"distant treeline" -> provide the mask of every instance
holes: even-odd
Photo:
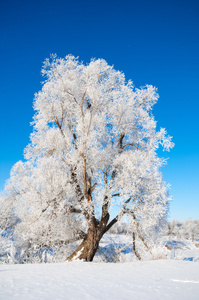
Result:
[[[165,232],[169,235],[174,235],[179,237],[180,238],[185,238],[194,240],[199,239],[199,220],[197,219],[188,219],[182,222],[180,222],[175,219],[168,223],[167,228],[167,232]]]
[[[172,221],[167,223],[165,227],[165,231],[162,232],[162,234],[171,235],[178,236],[176,237],[190,239],[194,240],[199,239],[199,220],[197,219],[188,219],[181,222],[178,221],[174,219]],[[115,234],[132,234],[132,232],[133,232],[131,223],[119,222],[113,226],[110,231],[110,233]]]

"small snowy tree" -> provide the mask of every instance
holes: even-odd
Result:
[[[15,214],[17,210],[22,221],[17,226],[19,231],[25,232],[28,227],[32,232],[32,238],[43,239],[48,243],[53,239],[64,240],[64,236],[71,230],[73,235],[81,236],[82,231],[81,224],[85,223],[83,240],[75,251],[70,255],[69,260],[78,259],[92,261],[102,237],[125,213],[131,212],[137,222],[146,218],[145,226],[154,226],[162,216],[166,213],[168,200],[167,188],[162,178],[160,168],[164,163],[163,159],[159,159],[156,152],[160,144],[168,151],[173,145],[165,130],[156,131],[156,123],[152,114],[152,107],[157,102],[158,96],[156,89],[149,85],[140,89],[135,89],[131,81],[126,82],[124,74],[115,70],[102,59],[93,60],[86,66],[73,56],[69,55],[62,59],[53,56],[45,61],[42,72],[46,79],[40,92],[35,95],[34,108],[36,112],[34,118],[34,130],[31,136],[31,144],[25,149],[27,162],[19,162],[13,169],[10,180],[7,185],[8,195],[15,199]],[[110,212],[113,207],[118,211],[117,216],[110,221]]]
[[[181,229],[182,223],[181,223],[178,221],[174,219],[169,223],[168,224],[168,234],[170,235],[174,235],[180,237],[181,233]]]
[[[180,228],[180,232],[183,237],[189,237],[193,241],[197,238],[199,237],[199,220],[189,219],[183,221]]]

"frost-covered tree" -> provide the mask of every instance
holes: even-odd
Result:
[[[171,234],[180,238],[189,238],[193,241],[199,237],[199,220],[195,219],[188,219],[181,222],[180,222],[176,220],[172,220],[168,225],[168,231],[167,229],[168,234]]]
[[[197,237],[198,239],[199,235],[199,220],[191,219],[186,219],[188,220],[184,220],[184,223],[183,221],[180,229],[181,233],[181,235],[183,235],[184,237],[188,237],[192,239],[193,242]]]
[[[173,235],[180,236],[180,228],[182,224],[178,221],[174,219],[169,223],[168,224],[168,235]]]
[[[137,222],[146,219],[146,227],[155,226],[160,218],[166,213],[168,200],[167,188],[162,178],[160,168],[164,163],[163,159],[159,159],[156,152],[160,144],[167,151],[173,146],[170,137],[166,135],[165,129],[156,130],[156,123],[152,114],[152,107],[157,102],[158,96],[156,89],[149,85],[139,89],[135,89],[131,81],[126,82],[124,74],[116,70],[102,59],[92,60],[87,66],[73,56],[69,55],[62,59],[53,56],[45,61],[42,71],[45,80],[41,91],[35,95],[34,108],[36,112],[34,118],[34,129],[31,135],[31,143],[26,149],[25,153],[26,163],[19,162],[13,169],[11,177],[7,185],[7,193],[14,201],[15,215],[17,211],[21,221],[17,226],[19,231],[23,232],[30,231],[33,239],[44,239],[49,245],[52,239],[61,241],[67,239],[67,234],[71,231],[73,236],[84,238],[76,250],[70,255],[69,260],[78,259],[92,261],[102,237],[124,214],[131,213]],[[112,208],[118,214],[110,221],[110,212]]]

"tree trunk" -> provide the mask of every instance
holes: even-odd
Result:
[[[79,260],[92,261],[97,250],[99,245],[99,243],[105,231],[100,228],[97,228],[97,226],[93,226],[93,227],[88,229],[88,232],[86,236],[82,242],[79,246],[67,259],[67,261]]]
[[[135,232],[133,232],[133,251],[138,259],[141,260],[141,256],[139,254],[136,250],[135,243]]]

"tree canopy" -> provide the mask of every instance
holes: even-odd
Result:
[[[98,247],[101,237],[126,213],[130,214],[138,224],[145,219],[146,227],[155,226],[166,212],[169,197],[160,169],[165,161],[157,156],[157,150],[161,144],[164,150],[168,150],[174,146],[164,128],[157,131],[152,109],[158,98],[157,89],[149,84],[137,90],[131,81],[126,82],[124,74],[110,66],[102,59],[93,59],[89,64],[85,64],[70,54],[62,59],[54,55],[50,59],[46,59],[42,69],[42,73],[45,79],[41,90],[35,95],[34,104],[35,113],[33,124],[34,128],[30,138],[31,142],[25,150],[26,162],[19,162],[13,167],[10,179],[7,184],[7,194],[4,198],[12,202],[12,209],[21,220],[15,227],[27,238],[49,245],[77,237],[83,240],[75,252],[68,259],[79,259],[92,260]],[[110,210],[114,205],[117,216],[110,220]]]

